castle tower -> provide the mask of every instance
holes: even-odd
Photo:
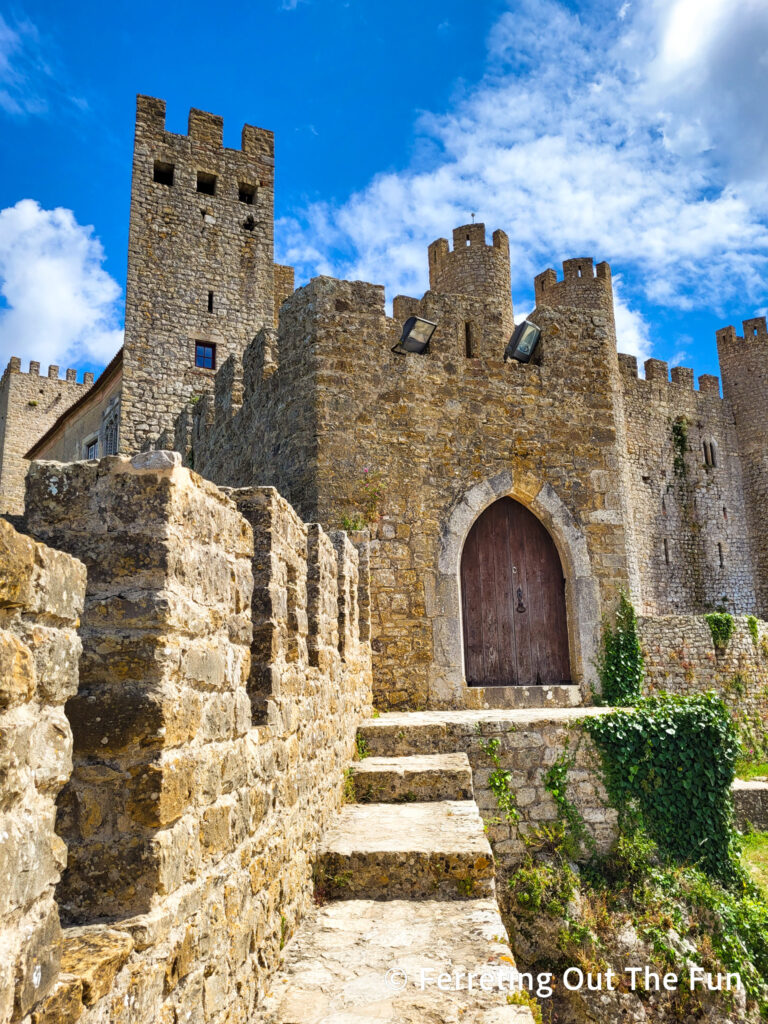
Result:
[[[768,617],[768,488],[768,421],[765,416],[768,403],[768,330],[765,316],[743,321],[743,337],[737,336],[734,326],[723,327],[716,334],[724,397],[730,403],[735,422],[742,468],[747,519],[755,571],[755,586],[759,616]]]
[[[482,222],[456,227],[453,231],[453,251],[449,247],[448,239],[439,238],[428,246],[430,290],[443,294],[461,294],[480,299],[488,299],[501,304],[502,329],[507,336],[511,335],[514,325],[511,289],[509,243],[507,234],[501,230],[494,231],[491,246],[485,244],[485,226]]]
[[[22,372],[20,358],[12,356],[0,380],[0,513],[21,514],[24,506],[24,481],[29,463],[23,458],[32,441],[42,436],[63,413],[88,391],[93,382],[93,373],[86,373],[82,382],[77,382],[77,372],[67,368],[65,378],[59,378],[59,366],[49,365],[47,376],[40,376],[40,362],[30,361],[28,373]]]
[[[534,282],[536,306],[548,306],[553,308],[566,307],[596,311],[601,310],[608,315],[615,334],[612,283],[610,265],[606,262],[600,262],[595,268],[593,258],[572,258],[563,262],[563,279],[558,281],[556,272],[551,268],[535,277]]]
[[[165,102],[141,95],[137,101],[126,297],[124,369],[121,409],[120,449],[128,452],[153,446],[164,431],[171,429],[177,412],[192,396],[211,389],[216,368],[232,353],[240,354],[262,326],[272,326],[275,313],[273,251],[274,134],[247,124],[242,131],[241,150],[223,148],[223,119],[195,109],[190,111],[187,135],[176,135],[165,130]]]
[[[542,360],[550,359],[568,373],[568,360],[572,358],[574,342],[578,339],[588,358],[578,364],[580,373],[594,373],[594,382],[585,385],[596,399],[602,395],[611,411],[612,430],[606,434],[606,444],[611,447],[614,470],[605,498],[605,519],[612,522],[614,529],[615,557],[624,564],[629,591],[638,607],[642,601],[640,568],[638,563],[632,512],[631,473],[627,457],[627,427],[616,337],[611,270],[607,262],[594,263],[593,258],[581,257],[562,261],[563,275],[561,281],[552,267],[534,278],[536,307],[530,318],[544,329],[540,346]],[[595,314],[602,314],[603,324]]]

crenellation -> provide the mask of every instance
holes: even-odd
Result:
[[[563,261],[563,278],[559,282],[556,272],[550,268],[535,277],[534,284],[536,306],[549,306],[553,308],[572,307],[586,309],[601,310],[608,314],[613,322],[613,297],[611,271],[608,263],[602,262],[595,267],[593,258],[580,257]]]
[[[671,370],[671,383],[690,390],[694,390],[694,369],[681,366],[674,366]]]
[[[669,382],[669,367],[667,362],[653,358],[644,361],[645,378],[647,381],[660,382],[665,384]]]
[[[705,374],[699,376],[698,381],[699,389],[699,393],[714,396],[720,399],[720,382],[718,376]]]
[[[203,144],[212,147],[223,147],[223,117],[208,112],[193,108],[189,110],[188,123],[188,134],[190,141]]]
[[[639,374],[637,357],[629,354],[619,353],[618,356],[620,370],[623,375],[631,379],[638,379]]]

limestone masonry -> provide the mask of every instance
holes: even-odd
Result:
[[[763,317],[717,332],[724,395],[716,378],[649,359],[640,378],[635,358],[618,354],[610,266],[571,258],[535,278],[537,343],[528,362],[507,356],[514,324],[508,236],[473,222],[427,247],[430,288],[422,297],[395,296],[390,317],[381,285],[319,277],[294,290],[293,268],[274,264],[274,149],[272,132],[245,125],[240,150],[223,148],[221,118],[192,109],[187,136],[166,132],[164,102],[140,95],[136,115],[124,345],[96,381],[11,358],[0,387],[0,1024],[323,1024],[368,1020],[533,1024],[529,1005],[494,992],[395,992],[383,982],[390,967],[469,968],[519,979],[506,932],[505,882],[526,857],[526,834],[558,818],[546,773],[568,759],[570,796],[597,851],[608,851],[618,831],[584,719],[607,711],[595,705],[602,628],[626,593],[638,611],[648,691],[719,691],[748,746],[765,744],[768,713],[768,330]],[[768,822],[768,786],[754,782],[735,792],[740,822]],[[519,816],[500,816],[491,770],[508,773]],[[435,331],[419,352],[398,345],[410,317]],[[734,634],[718,646],[704,614],[730,612]]]

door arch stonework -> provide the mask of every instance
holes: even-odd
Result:
[[[482,700],[483,688],[468,688],[465,680],[462,618],[460,588],[460,564],[463,547],[472,526],[483,511],[500,498],[509,497],[525,506],[543,524],[556,546],[566,579],[565,592],[572,682],[580,684],[583,695],[596,683],[596,668],[600,630],[600,604],[598,583],[594,576],[585,536],[572,515],[551,485],[537,480],[527,474],[516,483],[511,471],[506,470],[469,488],[455,505],[441,533],[432,597],[433,657],[429,675],[429,699],[432,706],[473,706]]]

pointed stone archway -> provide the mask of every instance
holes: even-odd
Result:
[[[483,687],[468,687],[464,667],[464,646],[460,578],[462,551],[473,525],[484,511],[501,498],[510,498],[524,506],[538,519],[554,542],[565,577],[565,598],[571,678],[585,696],[596,680],[596,665],[600,632],[600,610],[599,587],[593,572],[586,539],[575,519],[551,485],[525,476],[517,484],[511,471],[505,471],[471,487],[455,504],[441,533],[432,597],[433,643],[433,661],[430,667],[430,705],[437,707],[483,706],[485,699]]]

